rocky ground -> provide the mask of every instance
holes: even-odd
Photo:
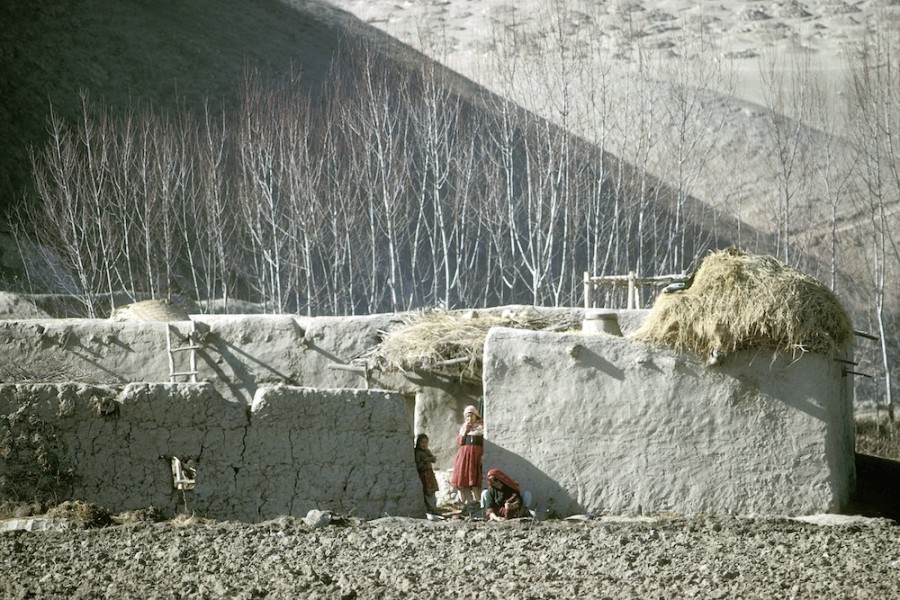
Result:
[[[255,525],[181,518],[163,522],[137,519],[116,526],[38,531],[13,530],[0,533],[0,595],[4,598],[474,598],[900,598],[900,528],[890,518],[824,517],[805,520],[721,517],[711,518],[602,519],[493,522],[457,519],[443,521],[391,518],[365,522],[337,518],[325,526],[289,517]]]

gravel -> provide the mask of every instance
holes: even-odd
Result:
[[[490,522],[456,519],[441,521],[389,517],[368,522],[336,518],[327,526],[310,525],[302,518],[284,517],[264,523],[250,524],[182,518],[161,522],[142,521],[99,528],[84,528],[71,520],[42,531],[13,530],[0,533],[0,594],[4,598],[404,598],[725,598],[900,598],[900,530],[890,518],[787,519],[722,517],[565,520]]]

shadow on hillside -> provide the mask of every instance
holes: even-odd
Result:
[[[871,455],[856,453],[857,486],[848,508],[845,512],[870,517],[882,517],[900,521],[900,462]]]

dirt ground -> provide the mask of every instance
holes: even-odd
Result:
[[[459,517],[438,521],[393,517],[365,521],[337,515],[323,521],[286,517],[259,524],[214,521],[181,515],[169,520],[152,508],[112,516],[100,507],[76,501],[48,509],[38,504],[0,505],[0,598],[492,598],[810,598],[900,598],[900,462],[857,454],[857,490],[847,515],[820,515],[800,519],[726,516],[552,519],[498,523]]]
[[[303,519],[283,518],[256,525],[183,519],[158,523],[143,521],[113,527],[36,532],[13,531],[0,534],[0,595],[4,598],[442,598],[893,598],[900,597],[900,530],[892,520],[852,518],[831,525],[784,519],[718,517],[712,518],[603,519],[491,522],[459,520],[439,521],[387,517],[376,521],[356,522],[346,519],[316,529]]]
[[[217,522],[182,515],[168,521],[151,509],[112,516],[101,508],[78,502],[65,503],[45,512],[41,506],[20,505],[17,519],[0,520],[0,598],[304,598],[317,599],[390,598],[585,598],[598,599],[713,598],[880,599],[900,598],[900,462],[869,456],[857,455],[858,488],[848,515],[819,515],[800,519],[722,516],[521,520],[499,523],[459,517],[439,521],[391,517],[366,522],[339,515],[321,519],[284,517],[260,524]],[[4,525],[37,528],[44,524],[46,530],[4,529]],[[0,515],[14,516],[5,505]]]

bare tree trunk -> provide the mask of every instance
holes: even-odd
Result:
[[[41,226],[32,228],[38,242],[44,245],[63,260],[64,270],[54,269],[53,258],[48,256],[46,262],[55,283],[70,290],[84,305],[87,315],[92,318],[98,316],[98,304],[95,290],[98,261],[96,253],[95,232],[91,231],[93,217],[88,206],[82,200],[84,191],[79,187],[79,179],[83,177],[76,141],[57,116],[51,112],[50,139],[42,155],[32,158],[36,192],[40,203],[35,206],[33,213],[27,213],[28,221]]]
[[[896,217],[889,219],[900,193],[900,100],[897,95],[900,88],[900,74],[897,69],[900,46],[889,28],[885,29],[876,26],[872,37],[867,40],[862,52],[850,60],[852,84],[851,107],[853,146],[860,171],[859,176],[864,184],[864,206],[871,216],[872,227],[874,308],[881,341],[881,354],[885,385],[884,397],[890,421],[894,422],[891,349],[888,343],[895,336],[887,327],[885,313],[887,296],[886,281],[890,272],[896,273],[900,265],[900,253],[891,234],[896,225]]]
[[[801,49],[796,49],[786,67],[773,53],[760,67],[765,100],[768,110],[768,151],[766,155],[776,176],[777,192],[773,200],[773,218],[778,246],[778,256],[787,264],[797,264],[793,254],[795,217],[800,217],[802,222],[807,223],[809,215],[799,214],[806,201],[811,169],[810,152],[810,130],[803,124],[810,119],[811,103],[810,90],[814,83],[810,67],[810,60]],[[789,78],[785,80],[784,72],[789,73]]]
[[[213,300],[220,293],[224,312],[228,313],[231,294],[229,275],[238,261],[233,256],[236,252],[235,233],[236,224],[229,207],[238,199],[231,197],[227,168],[228,139],[226,120],[223,112],[220,122],[216,123],[210,110],[208,104],[205,108],[203,134],[199,149],[202,159],[200,164],[201,176],[205,182],[203,199],[206,222],[205,228],[202,232],[205,236],[207,283],[205,300]]]
[[[283,312],[285,305],[283,278],[287,264],[284,254],[288,241],[285,231],[288,200],[283,185],[283,165],[278,160],[283,156],[280,145],[285,142],[277,118],[277,98],[275,90],[263,88],[256,76],[250,75],[246,83],[246,89],[239,130],[239,157],[242,175],[240,201],[250,245],[249,251],[256,266],[260,299],[272,311]]]

